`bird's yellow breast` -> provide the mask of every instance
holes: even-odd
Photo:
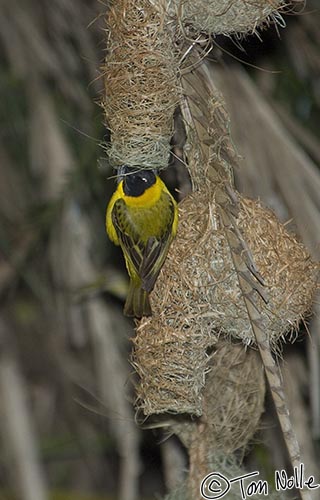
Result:
[[[116,201],[122,198],[130,209],[130,218],[141,235],[143,240],[147,240],[151,235],[157,236],[163,232],[163,220],[162,216],[167,207],[167,194],[171,198],[175,206],[175,202],[161,179],[157,176],[154,184],[144,191],[142,195],[134,197],[125,195],[123,188],[123,181],[120,182],[109,203],[106,216],[106,227],[108,236],[115,244],[119,244],[119,240],[112,222],[112,210]],[[175,235],[177,227],[177,213],[175,213],[174,222],[172,228],[172,236]]]

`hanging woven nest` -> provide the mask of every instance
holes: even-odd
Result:
[[[253,350],[245,350],[241,344],[235,344],[225,340],[219,340],[214,349],[208,365],[209,371],[206,377],[206,383],[203,395],[203,416],[193,420],[185,418],[172,425],[171,429],[181,440],[188,450],[197,445],[200,439],[206,453],[230,455],[237,450],[245,448],[258,428],[261,415],[264,409],[265,383],[263,366],[258,352]],[[207,457],[203,457],[206,462]]]
[[[135,338],[133,339],[134,349],[132,357],[132,362],[140,378],[136,390],[137,395],[136,408],[142,410],[145,416],[163,413],[171,413],[175,414],[184,413],[196,415],[202,415],[202,395],[201,391],[205,384],[205,374],[207,370],[208,355],[206,353],[208,346],[215,343],[216,339],[214,335],[208,336],[208,325],[201,322],[198,314],[191,315],[182,307],[177,317],[164,320],[155,315],[143,321],[137,329]]]
[[[160,278],[151,297],[153,309],[163,324],[172,322],[176,316],[182,313],[185,318],[197,316],[201,324],[208,324],[206,335],[209,339],[218,332],[242,339],[245,344],[253,343],[254,339],[246,308],[238,282],[238,277],[235,271],[224,229],[221,225],[214,194],[209,187],[204,190],[193,193],[180,204],[180,218],[179,235],[172,247]],[[262,206],[258,201],[239,196],[239,211],[236,222],[245,242],[250,250],[255,264],[264,280],[266,293],[269,298],[268,304],[260,297],[259,308],[262,314],[264,330],[273,346],[288,333],[295,333],[299,323],[311,309],[319,275],[319,264],[313,262],[306,249],[280,222],[272,211]]]
[[[226,34],[237,33],[243,34],[256,32],[258,26],[271,24],[273,22],[277,22],[284,23],[278,11],[286,5],[282,0],[173,0],[168,3],[169,12],[173,15],[175,15],[184,31],[189,35],[190,34],[189,27],[197,33],[220,34]]]
[[[106,61],[103,67],[104,85],[103,106],[106,118],[106,124],[111,132],[111,142],[108,146],[108,155],[113,166],[126,165],[138,168],[167,168],[170,152],[170,141],[173,134],[173,114],[179,99],[179,89],[177,77],[178,64],[171,33],[164,21],[164,12],[160,5],[156,7],[148,0],[117,0],[110,8],[106,21],[108,28],[108,41]]]
[[[233,263],[225,231],[221,224],[214,193],[207,188],[190,195],[179,204],[179,230],[151,296],[153,316],[142,321],[137,329],[134,345],[133,362],[140,379],[137,389],[137,407],[142,409],[145,415],[165,412],[202,414],[202,390],[204,386],[208,360],[207,349],[215,345],[220,334],[240,339],[247,345],[255,342],[245,303]],[[318,278],[319,266],[312,261],[306,249],[278,220],[271,210],[265,208],[258,202],[239,196],[239,211],[236,221],[245,241],[250,249],[254,260],[264,280],[269,300],[267,304],[261,297],[257,297],[258,305],[262,318],[264,331],[274,349],[279,339],[291,332],[295,332],[300,321],[311,308]]]

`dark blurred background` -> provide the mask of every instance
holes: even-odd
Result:
[[[134,410],[133,370],[129,361],[133,323],[123,317],[122,308],[128,282],[121,254],[107,239],[104,227],[105,209],[114,187],[111,169],[104,151],[108,136],[101,107],[102,83],[99,69],[105,55],[104,4],[92,0],[1,0],[0,7],[0,292],[1,305],[0,326],[0,499],[127,500],[159,498],[181,478],[188,459],[175,440],[166,440],[159,431],[143,430],[137,425]],[[266,102],[289,135],[307,170],[314,180],[296,202],[302,212],[312,197],[314,205],[313,218],[307,212],[305,224],[316,239],[307,241],[315,258],[319,254],[318,237],[320,202],[309,190],[319,181],[320,147],[320,30],[319,1],[309,1],[301,14],[285,16],[286,30],[278,25],[244,39],[217,37],[210,57],[224,71],[242,68],[248,74],[262,102]],[[287,347],[293,386],[299,389],[293,404],[302,426],[302,437],[313,469],[319,472],[320,411],[319,406],[319,336],[308,346],[306,329],[302,329],[299,344]],[[282,466],[286,459],[270,406],[267,402],[266,420],[247,461],[249,467],[261,467],[267,476],[275,466]],[[239,187],[249,194],[263,197],[263,180],[257,169],[256,174],[237,173]],[[277,208],[281,195],[285,206],[281,212],[287,220],[292,215],[279,181],[271,180],[267,200]],[[268,156],[261,149],[257,160],[268,164]],[[267,140],[263,131],[256,130],[261,140]],[[297,165],[292,165],[292,176],[298,175]],[[278,147],[271,141],[266,149]],[[232,93],[229,88],[230,105],[232,109]]]

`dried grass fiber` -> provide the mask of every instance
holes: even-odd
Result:
[[[228,455],[241,448],[245,448],[257,429],[264,407],[265,383],[263,366],[258,352],[253,350],[245,350],[241,344],[235,344],[225,340],[220,340],[217,344],[211,357],[209,365],[210,370],[207,375],[203,398],[203,415],[197,420],[182,420],[171,426],[171,430],[179,437],[188,450],[200,440],[206,452],[212,454],[221,453]]]
[[[154,7],[149,0],[116,0],[110,9],[107,20],[108,32],[108,51],[103,71],[105,86],[103,102],[107,126],[111,132],[111,143],[108,147],[110,161],[115,167],[123,164],[138,168],[165,168],[168,164],[170,149],[170,140],[173,134],[173,112],[179,100],[179,92],[177,80],[177,70],[178,64],[171,34],[163,20],[163,12],[160,6]]]
[[[169,4],[171,11],[173,11],[184,29],[191,26],[197,33],[204,32],[209,34],[254,33],[259,25],[266,24],[277,20],[278,16],[277,12],[284,3],[282,0],[175,0]]]
[[[207,190],[191,194],[181,202],[179,208],[180,218],[178,236],[172,245],[151,297],[153,316],[140,322],[134,341],[133,363],[140,377],[137,389],[138,400],[137,405],[146,414],[169,412],[200,415],[202,411],[202,390],[204,386],[208,358],[205,350],[216,343],[220,333],[240,339],[247,345],[255,341],[227,242],[218,217],[213,193]],[[265,281],[269,300],[268,305],[258,296],[258,302],[265,332],[272,346],[276,349],[277,341],[287,333],[295,331],[299,322],[310,309],[317,284],[319,265],[313,262],[305,248],[293,235],[289,234],[270,209],[263,208],[259,202],[239,196],[240,211],[237,222],[257,266]]]
[[[161,312],[164,307],[166,318],[169,310],[180,306],[178,300],[183,288],[186,302],[191,294],[193,298],[191,306],[193,313],[196,309],[203,319],[211,320],[211,328],[242,339],[246,344],[254,341],[238,282],[232,263],[224,232],[220,227],[213,196],[209,190],[195,193],[181,203],[179,237],[174,244],[163,271],[163,280],[159,281],[152,297],[155,311],[160,303]],[[319,265],[313,262],[304,246],[291,234],[289,234],[271,210],[263,207],[259,202],[239,196],[240,210],[237,222],[240,230],[253,255],[255,263],[266,283],[266,289],[270,298],[269,305],[260,300],[260,305],[266,333],[273,344],[288,332],[295,330],[300,320],[311,307],[319,272]],[[165,307],[161,298],[163,284],[169,290],[167,299],[169,306]],[[177,273],[180,277],[179,290],[176,285],[178,280]]]
[[[188,315],[184,318],[183,306],[176,317],[167,321],[162,315],[161,319],[157,314],[143,321],[137,329],[136,336],[133,340],[134,346],[132,362],[140,378],[136,390],[137,395],[136,408],[141,409],[146,416],[154,414],[169,413],[177,414],[184,413],[195,415],[202,415],[202,396],[201,391],[205,383],[205,374],[207,367],[208,357],[206,351],[208,344],[214,343],[216,339],[212,336],[210,341],[207,334],[208,330],[207,325],[203,325],[197,314],[192,317]]]

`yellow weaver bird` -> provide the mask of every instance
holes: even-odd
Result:
[[[135,170],[124,166],[119,169],[118,180],[118,186],[109,203],[106,214],[106,228],[108,236],[116,245],[120,245],[123,252],[130,280],[129,290],[124,309],[124,315],[140,318],[144,316],[150,316],[152,312],[149,300],[149,294],[152,290],[168,252],[171,243],[177,232],[178,218],[177,204],[165,185],[155,170]]]

